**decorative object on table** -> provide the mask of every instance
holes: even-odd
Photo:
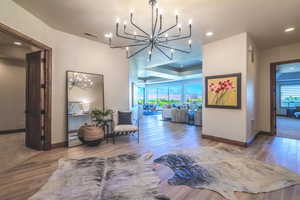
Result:
[[[130,111],[117,111],[113,113],[113,130],[112,135],[111,135],[113,139],[113,143],[115,143],[115,138],[116,136],[129,135],[135,135],[133,134],[137,133],[138,142],[139,144],[139,123],[141,112],[140,114],[140,109],[139,107],[135,107]],[[108,142],[108,137],[107,140]]]
[[[245,152],[239,151],[223,145],[220,145],[216,147],[204,147],[193,150],[179,150],[173,151],[154,160],[154,162],[162,164],[172,169],[175,173],[173,177],[168,180],[168,183],[172,185],[185,185],[193,188],[202,189],[208,189],[217,192],[229,200],[238,200],[234,193],[235,192],[260,193],[265,192],[269,192],[295,185],[300,184],[300,175],[280,166],[269,164],[265,162],[259,161],[252,157],[246,156]]]
[[[86,125],[88,124],[81,126],[78,131],[78,136],[81,141],[89,146],[95,146],[99,144],[104,138],[105,134],[102,125]]]
[[[67,108],[66,113],[66,131],[67,137],[68,147],[76,146],[82,144],[82,143],[78,136],[78,131],[80,127],[86,124],[93,124],[91,113],[91,109],[97,108],[100,110],[104,109],[104,79],[103,75],[72,71],[66,71],[66,90],[67,94],[66,99],[66,104]]]
[[[134,154],[126,154],[108,158],[99,158],[95,157],[79,159],[59,160],[59,164],[58,168],[51,176],[48,181],[37,193],[32,196],[29,200],[39,200],[43,199],[54,200],[102,200],[114,200],[112,199],[125,200],[131,199],[134,200],[169,200],[168,197],[160,193],[159,186],[160,180],[159,178],[153,169],[153,164],[150,160],[152,155],[148,154],[141,156]]]
[[[175,51],[188,54],[192,51],[192,40],[190,39],[192,35],[192,19],[189,20],[189,34],[182,34],[182,26],[178,22],[179,15],[177,11],[175,12],[176,22],[174,25],[164,30],[162,29],[163,25],[163,15],[162,11],[157,6],[157,0],[149,0],[149,3],[152,9],[152,20],[150,24],[152,32],[148,33],[134,23],[133,15],[134,11],[133,8],[130,12],[130,22],[131,26],[141,33],[141,35],[135,31],[131,33],[128,32],[128,26],[127,21],[124,21],[123,34],[119,32],[120,19],[117,17],[116,24],[116,37],[118,37],[129,41],[133,41],[133,43],[119,46],[112,46],[112,40],[113,34],[109,33],[105,34],[105,37],[108,38],[109,46],[112,48],[121,48],[126,49],[127,57],[128,59],[149,48],[148,55],[148,61],[151,61],[152,55],[154,50],[158,50],[161,54],[171,60],[173,59]],[[183,40],[185,39],[189,39],[187,43],[189,47],[189,50],[184,50],[173,47],[168,44],[173,41]],[[130,47],[142,47],[131,54],[130,53]],[[175,34],[168,34],[174,32],[173,29],[177,29]],[[168,50],[168,52],[165,51]]]
[[[206,107],[211,108],[215,108],[236,109],[240,109],[241,107],[241,75],[242,74],[238,73],[237,74],[233,74],[214,76],[209,76],[205,78],[205,88],[206,86],[205,93],[206,97],[205,99],[205,103]]]

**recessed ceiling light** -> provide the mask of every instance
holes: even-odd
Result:
[[[16,41],[12,44],[19,46],[23,45],[22,44],[21,42]]]
[[[212,32],[208,32],[207,31],[206,36],[210,37],[211,36],[215,34]]]
[[[295,27],[290,27],[288,28],[287,28],[283,31],[287,32],[291,32],[295,30]]]

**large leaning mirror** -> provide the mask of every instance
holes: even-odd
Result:
[[[67,101],[67,136],[68,146],[71,147],[76,146],[82,144],[78,137],[78,131],[80,127],[86,124],[92,124],[91,113],[92,109],[97,109],[104,110],[104,79],[103,75],[71,71],[66,71]]]

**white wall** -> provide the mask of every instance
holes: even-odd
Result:
[[[205,76],[224,75],[222,74],[241,73],[242,75],[242,107],[240,110],[230,109],[225,109],[209,108],[203,107],[203,134],[238,141],[245,142],[247,137],[246,129],[247,129],[246,111],[247,107],[246,89],[245,88],[247,82],[246,78],[247,68],[247,33],[243,33],[238,35],[204,45],[203,50],[203,80],[205,81]],[[204,81],[202,85],[205,85]]]
[[[6,130],[25,129],[25,113],[24,115],[25,107],[25,102],[26,98],[25,93],[26,78],[25,69],[25,63],[17,60],[5,59],[0,59],[0,119],[0,131]]]
[[[107,108],[120,109],[128,109],[129,103],[129,95],[128,64],[123,51],[109,49],[106,45],[62,32],[52,29],[37,18],[10,0],[1,0],[0,5],[0,22],[52,47],[53,51],[53,58],[52,85],[53,89],[52,94],[52,143],[57,143],[65,141],[66,136],[65,129],[65,78],[65,70],[71,70],[102,74],[104,75],[105,97],[105,104]]]
[[[258,82],[258,88],[259,92],[258,99],[259,102],[258,107],[258,111],[257,118],[258,116],[257,124],[259,130],[269,132],[270,130],[270,63],[291,60],[300,59],[300,43],[277,47],[267,50],[261,51],[259,58]]]
[[[247,81],[247,92],[246,90],[247,96],[247,140],[252,139],[259,131],[257,128],[257,109],[258,103],[257,105],[258,89],[257,79],[258,63],[258,57],[259,53],[260,53],[253,40],[248,36],[247,45],[247,76],[246,75]],[[253,59],[252,56],[252,51],[253,53]]]

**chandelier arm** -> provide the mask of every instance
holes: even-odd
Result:
[[[180,40],[187,39],[191,38],[192,36],[191,28],[190,27],[190,31],[189,35],[176,38],[163,41],[158,40],[158,43],[166,43],[167,42]]]
[[[173,58],[169,56],[160,48],[156,45],[154,45],[160,52],[170,60],[174,59]]]
[[[130,21],[131,25],[132,25],[139,30],[149,37],[151,36],[146,32],[143,30],[133,22],[133,16],[131,13]]]
[[[158,37],[160,32],[161,32],[162,28],[163,17],[164,16],[160,15],[160,19],[159,26],[158,35],[157,33]]]
[[[169,38],[177,38],[183,36],[180,34],[176,34],[178,35],[173,35],[167,37]],[[158,39],[166,39],[166,37],[160,36],[159,35]]]
[[[130,47],[134,47],[146,45],[149,43],[144,43],[142,44],[131,44],[119,46],[110,46],[110,48],[123,48]]]
[[[130,36],[137,37],[139,37],[147,39],[149,38],[146,36],[141,35],[137,35],[129,33],[125,30],[124,29],[124,34]]]
[[[147,40],[142,40],[138,39],[125,36],[124,36],[120,34],[119,35],[118,27],[116,31],[116,36],[122,38],[129,40],[138,41],[139,42],[143,42]]]
[[[156,15],[154,27],[153,32],[153,37],[154,37],[156,30],[158,19],[158,8],[156,8]]]
[[[140,49],[131,55],[126,57],[128,58],[128,59],[134,56],[148,48],[150,45],[150,43],[147,43],[149,44],[144,47]]]
[[[158,34],[159,37],[161,35],[176,27],[177,25],[178,27],[178,21],[177,23],[169,28]]]
[[[182,52],[183,53],[187,53],[187,54],[192,52],[190,51],[180,49],[167,46],[159,44],[157,46],[166,48],[175,50],[176,51]]]

